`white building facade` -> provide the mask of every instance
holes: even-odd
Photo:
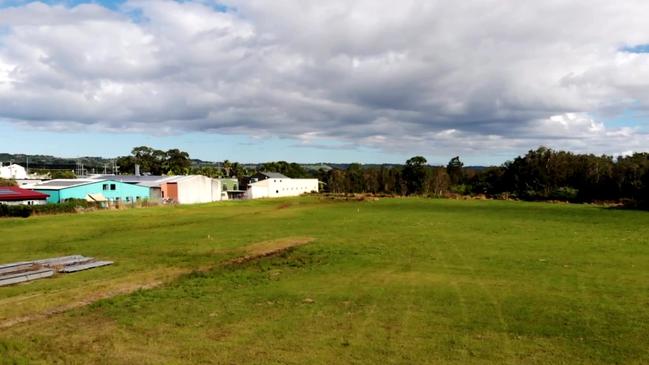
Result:
[[[285,177],[281,178],[268,178],[268,179],[255,182],[249,184],[246,194],[246,198],[251,199],[288,197],[297,196],[307,193],[317,193],[319,190],[319,183],[317,179],[293,179]]]
[[[0,178],[5,179],[27,179],[28,175],[26,169],[20,165],[14,164],[10,164],[12,165],[4,166],[0,167]]]
[[[174,198],[178,204],[191,204],[206,203],[220,201],[222,197],[222,190],[220,181],[201,175],[191,175],[189,176],[183,176],[166,182],[166,184],[176,184],[177,194]]]

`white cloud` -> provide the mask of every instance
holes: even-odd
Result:
[[[627,110],[649,110],[649,55],[622,52],[624,46],[649,43],[649,2],[628,0],[620,4],[602,0],[528,2],[495,0],[465,2],[404,0],[397,3],[385,0],[275,0],[225,0],[226,13],[209,1],[188,2],[133,0],[116,12],[91,3],[71,8],[34,3],[19,7],[0,9],[0,22],[8,31],[0,33],[0,118],[41,128],[87,128],[168,133],[200,131],[294,138],[304,145],[324,139],[391,150],[406,150],[416,153],[494,153],[500,151],[522,152],[539,144],[603,153],[647,148],[647,139],[640,128],[610,128],[591,116],[613,117]]]

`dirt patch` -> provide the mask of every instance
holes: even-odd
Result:
[[[32,314],[5,319],[0,321],[0,329],[6,329],[24,323],[45,319],[64,312],[89,305],[101,300],[132,293],[138,290],[143,290],[155,288],[178,278],[183,275],[198,271],[205,272],[220,266],[237,265],[265,257],[273,256],[299,246],[307,244],[315,240],[310,237],[289,237],[281,239],[260,242],[244,247],[244,255],[221,263],[215,266],[200,267],[192,269],[173,269],[165,270],[164,274],[160,273],[152,274],[147,282],[142,282],[142,278],[133,282],[124,282],[116,284],[108,282],[106,286],[99,287],[90,293],[76,293],[77,298],[83,295],[83,299],[74,300],[70,302]],[[26,300],[43,295],[43,293],[35,293],[31,295],[0,301],[5,303]]]
[[[291,237],[287,238],[261,242],[246,247],[247,255],[230,260],[225,262],[226,265],[234,265],[241,264],[258,259],[279,254],[293,248],[307,244],[313,241],[314,239],[310,237]]]

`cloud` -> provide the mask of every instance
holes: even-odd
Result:
[[[622,5],[603,0],[529,2],[494,0],[467,2],[403,0],[397,3],[385,0],[273,0],[185,1],[127,1],[115,11],[93,3],[71,7],[33,3],[0,10],[0,97],[0,118],[42,129],[92,129],[174,134],[194,131],[294,138],[301,145],[355,145],[409,153],[498,153],[504,151],[522,152],[539,144],[599,153],[619,153],[631,149],[647,149],[647,138],[640,127],[646,120],[634,121],[638,127],[608,128],[605,122],[628,111],[649,111],[649,54],[637,51],[647,45],[649,2],[628,0]]]

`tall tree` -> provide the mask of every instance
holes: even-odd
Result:
[[[452,185],[462,184],[464,179],[463,168],[464,164],[460,161],[459,155],[451,159],[447,165],[446,169]]]
[[[406,161],[406,164],[403,170],[403,177],[405,180],[407,188],[407,194],[420,194],[425,193],[424,189],[425,185],[426,175],[426,167],[427,161],[424,157],[420,156],[414,156]]]
[[[180,151],[179,149],[171,149],[166,152],[166,156],[163,168],[167,171],[168,174],[187,174],[191,166],[191,161],[187,152]]]

